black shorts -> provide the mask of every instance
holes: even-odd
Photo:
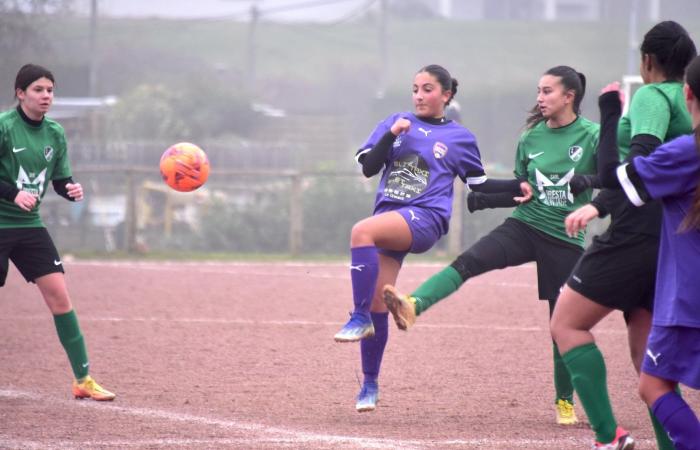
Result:
[[[10,259],[23,276],[27,282],[32,282],[37,278],[52,273],[64,273],[63,265],[57,250],[46,228],[18,228],[0,229],[0,286],[4,286],[9,267]]]
[[[639,234],[631,239],[608,238],[604,240],[596,238],[573,270],[566,283],[571,289],[601,305],[626,312],[641,308],[653,311],[653,305],[659,242],[658,237]]]
[[[478,241],[452,264],[460,274],[467,273],[472,277],[492,270],[515,266],[534,261],[537,265],[538,287],[539,299],[555,301],[561,289],[583,251],[582,247],[551,236],[519,220],[512,218],[508,218],[504,222]]]

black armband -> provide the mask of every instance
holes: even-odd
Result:
[[[4,199],[10,202],[14,202],[14,200],[19,192],[19,189],[14,185],[0,179],[0,198]]]
[[[472,213],[479,210],[497,208],[506,208],[518,206],[520,204],[514,200],[514,194],[510,192],[493,193],[489,194],[480,192],[470,192],[467,196],[467,207],[469,212]]]
[[[72,177],[57,180],[53,180],[52,183],[54,189],[57,194],[65,198],[70,201],[75,201],[75,199],[69,196],[66,185],[69,183],[74,183]]]
[[[488,179],[482,183],[476,184],[468,184],[471,191],[487,194],[504,193],[516,193],[517,196],[521,191],[520,186],[521,181],[517,179],[506,180],[494,179]]]
[[[359,156],[358,160],[362,166],[363,175],[368,178],[373,176],[380,172],[386,161],[396,137],[391,131],[387,131],[370,151]]]

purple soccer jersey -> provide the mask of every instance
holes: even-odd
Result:
[[[458,176],[465,182],[478,180],[485,177],[480,155],[474,135],[458,123],[433,124],[423,121],[412,113],[396,113],[379,123],[357,155],[358,157],[372,148],[399,118],[406,118],[412,123],[408,132],[397,137],[385,165],[375,199],[375,214],[400,208],[406,206],[417,206],[428,209],[439,216],[442,235],[447,232],[452,209],[453,187],[453,179]]]
[[[691,207],[695,190],[700,180],[700,157],[693,135],[677,138],[659,147],[649,156],[635,158],[632,162],[643,183],[647,193],[653,198],[662,200],[663,216],[657,274],[653,324],[659,326],[675,326],[700,327],[700,278],[697,273],[697,269],[700,265],[700,230],[680,231],[680,227]],[[628,196],[633,203],[640,205],[641,199],[633,183],[618,168],[618,175]]]

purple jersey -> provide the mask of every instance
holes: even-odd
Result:
[[[634,167],[650,197],[662,200],[663,210],[663,218],[657,272],[653,324],[659,326],[677,326],[700,327],[700,279],[696,271],[700,264],[700,230],[680,231],[680,226],[691,207],[693,196],[700,179],[700,158],[693,135],[677,138],[659,147],[648,157],[638,157],[633,160]],[[631,201],[636,204],[640,201],[640,196],[632,182],[618,168],[618,175]]]
[[[406,118],[412,123],[408,132],[397,137],[387,158],[375,199],[375,214],[393,210],[406,206],[418,206],[430,210],[439,217],[442,235],[447,232],[452,209],[453,189],[454,178],[458,176],[464,181],[478,184],[485,176],[478,149],[474,135],[461,125],[453,121],[442,124],[432,124],[424,121],[413,114],[408,112],[394,114],[379,123],[357,155],[358,157],[373,148],[399,118]]]

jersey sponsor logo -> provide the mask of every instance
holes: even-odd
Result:
[[[431,131],[432,133],[432,130],[431,129],[427,129],[427,130],[421,127],[419,127],[418,130],[424,133],[424,134],[426,138]]]
[[[440,142],[436,142],[433,147],[433,153],[436,159],[440,159],[444,158],[448,150],[448,148],[444,143]]]
[[[56,266],[58,266],[62,264],[62,261],[58,260],[54,260],[53,263]]]
[[[26,147],[18,148],[13,147],[13,153],[18,153],[23,151],[26,150]]]
[[[543,154],[545,153],[543,152],[540,152],[536,153],[529,153],[528,156],[529,159],[534,159]]]
[[[647,348],[646,353],[646,355],[650,357],[652,360],[655,366],[659,366],[658,365],[657,359],[661,356],[661,353],[654,355],[651,349]]]
[[[548,206],[566,207],[574,202],[574,197],[570,190],[569,183],[574,174],[574,169],[572,169],[563,176],[556,174],[548,176],[539,171],[539,169],[535,169],[536,180],[539,193],[538,199]]]
[[[20,166],[16,184],[17,189],[27,192],[39,198],[41,197],[43,193],[46,174],[47,169],[45,167],[37,176],[33,173],[27,174],[23,167]]]
[[[425,190],[428,184],[430,173],[427,163],[419,154],[406,154],[393,162],[388,176],[384,190],[385,197],[397,200],[407,200],[419,195]]]
[[[580,146],[571,146],[568,151],[570,159],[575,162],[578,162],[581,158],[583,154],[583,148]]]
[[[54,149],[50,146],[46,146],[44,149],[44,155],[47,162],[51,160],[54,154]]]

